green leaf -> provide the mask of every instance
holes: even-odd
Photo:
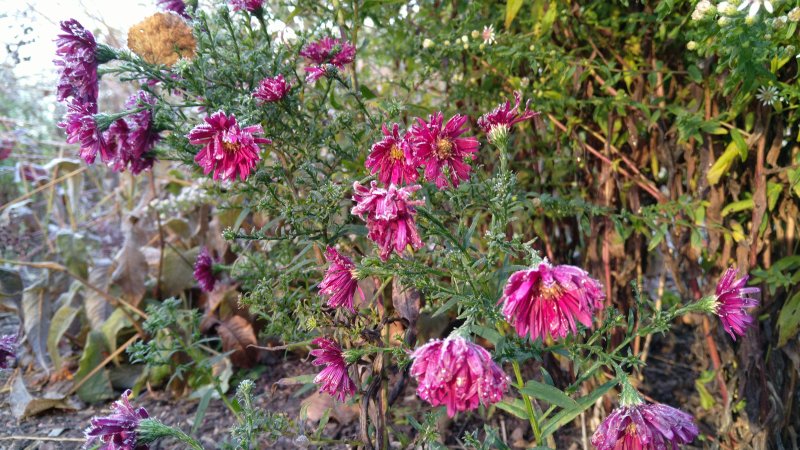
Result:
[[[741,133],[738,129],[732,128],[730,132],[732,139],[735,144],[742,162],[746,161],[748,154],[748,147]]]
[[[520,419],[528,420],[528,415],[524,403],[521,399],[515,399],[511,400],[504,400],[494,405],[498,408],[511,414]]]
[[[601,397],[613,387],[617,384],[612,380],[600,386],[588,395],[580,398],[576,401],[576,405],[570,408],[565,409],[556,414],[543,425],[542,430],[542,437],[548,436],[563,426],[570,422],[576,417],[589,408]]]
[[[103,333],[107,347],[111,353],[117,349],[117,336],[122,329],[133,326],[123,310],[121,308],[115,310],[102,326],[100,331]]]
[[[366,86],[362,84],[361,86],[360,84],[360,92],[362,96],[365,100],[371,100],[377,98],[377,95]]]
[[[712,370],[702,371],[700,376],[695,381],[695,386],[700,396],[701,407],[706,410],[711,409],[716,403],[714,398],[704,384],[711,382],[715,376],[715,372]]]
[[[98,331],[91,331],[88,336],[79,365],[78,371],[75,375],[76,382],[80,382],[89,375],[89,373],[103,361],[103,353],[107,351],[105,347],[105,339],[102,333]],[[83,383],[77,392],[80,399],[88,403],[94,403],[103,400],[109,399],[114,397],[113,389],[106,369],[101,369],[90,378]]]
[[[79,309],[72,307],[69,303],[65,303],[58,309],[51,320],[50,327],[47,339],[47,348],[56,371],[61,370],[61,359],[58,347],[58,344],[79,311]]]
[[[563,408],[574,408],[578,403],[556,387],[533,380],[529,380],[520,391],[522,393],[544,401],[550,404],[559,406]]]
[[[511,24],[517,15],[523,4],[523,0],[507,0],[506,8],[505,25],[506,28],[509,28]]]
[[[779,314],[777,324],[779,331],[778,347],[780,347],[784,345],[800,331],[800,292],[796,292],[783,306]]]
[[[728,172],[736,156],[740,154],[735,140],[730,142],[723,154],[719,157],[708,171],[706,175],[709,184],[713,186],[719,182],[720,178]]]
[[[721,216],[724,217],[731,213],[743,211],[754,208],[754,202],[752,198],[750,198],[731,203],[725,206],[721,212]]]

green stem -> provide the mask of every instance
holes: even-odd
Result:
[[[512,361],[512,364],[516,379],[518,385],[525,404],[529,419],[534,435],[534,445],[537,445],[542,439],[541,432],[531,400],[529,396],[521,392],[521,390],[524,385],[524,380],[523,380],[519,364],[517,361]]]

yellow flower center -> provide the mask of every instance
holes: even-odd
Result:
[[[222,144],[223,150],[228,153],[235,153],[240,149],[240,145],[238,143],[234,143],[223,141]]]
[[[403,160],[405,156],[403,151],[397,145],[393,145],[390,150],[389,158],[393,161],[398,161]]]
[[[448,139],[438,139],[436,143],[436,148],[435,155],[440,159],[444,159],[449,158],[452,154],[453,147],[454,145],[452,141]]]
[[[558,298],[562,295],[564,291],[559,284],[554,282],[550,283],[545,283],[540,280],[538,285],[540,295],[545,298],[550,299]]]

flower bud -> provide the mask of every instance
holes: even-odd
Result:
[[[422,46],[424,49],[428,49],[434,46],[435,45],[433,41],[430,39],[427,38],[423,40]]]

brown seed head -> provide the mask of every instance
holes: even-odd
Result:
[[[195,53],[196,42],[192,34],[192,30],[182,18],[174,14],[162,13],[156,13],[130,28],[128,34],[128,46],[132,52],[139,56],[147,62],[153,64],[162,64],[170,66],[176,63],[181,57],[191,59]]]

